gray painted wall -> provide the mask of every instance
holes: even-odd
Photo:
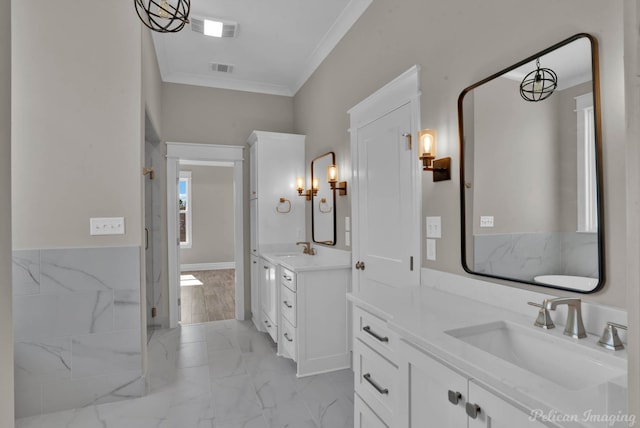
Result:
[[[191,171],[192,199],[192,248],[181,248],[180,253],[180,264],[220,263],[234,262],[234,220],[233,167],[193,166],[183,165],[181,171]]]
[[[13,345],[12,301],[11,234],[11,0],[0,0],[0,345],[0,426],[8,428],[14,426],[14,398]]]
[[[14,249],[140,245],[142,236],[141,221],[142,196],[141,153],[143,128],[141,74],[141,25],[130,4],[122,3],[112,4],[66,0],[43,3],[37,0],[26,0],[13,3],[13,128],[12,179],[13,239]],[[125,217],[126,234],[117,236],[89,236],[89,217]],[[59,25],[71,21],[74,25]]]
[[[475,4],[462,0],[427,2],[417,0],[383,0],[374,2],[296,95],[294,101],[296,132],[307,134],[307,160],[331,148],[335,149],[340,162],[348,162],[348,110],[369,95],[415,64],[421,64],[421,116],[423,128],[435,128],[438,132],[439,156],[452,156],[453,180],[434,184],[429,173],[423,174],[423,216],[441,216],[443,236],[437,243],[437,261],[422,261],[424,267],[465,275],[460,262],[459,191],[458,158],[457,99],[462,89],[536,52],[579,32],[589,32],[599,38],[602,103],[603,110],[606,231],[606,272],[608,284],[600,293],[582,297],[587,300],[619,307],[626,305],[625,268],[625,216],[625,146],[623,66],[623,1],[610,1],[605,9],[599,0],[569,0],[561,3],[545,0],[539,6],[553,8],[555,13],[541,21],[522,20],[522,12],[530,6],[525,0],[507,2],[495,0]],[[346,201],[338,199],[338,248],[344,247],[343,218],[350,215]]]

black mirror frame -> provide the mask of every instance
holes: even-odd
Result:
[[[312,205],[311,209],[312,231],[312,241],[315,243],[331,246],[335,246],[337,241],[336,222],[336,190],[331,188],[332,206],[332,214],[331,212],[333,227],[333,236],[331,241],[327,240],[321,241],[316,240],[315,231],[315,200],[318,196],[312,192]],[[313,184],[314,176],[314,162],[315,162],[329,155],[331,156],[331,165],[335,164],[335,153],[331,151],[314,158],[311,162],[311,181]],[[325,180],[324,184],[329,185]]]
[[[464,89],[458,98],[458,123],[460,167],[460,209],[461,245],[461,261],[463,269],[470,274],[502,280],[569,291],[584,294],[589,294],[601,290],[605,283],[604,220],[602,156],[601,114],[599,71],[598,48],[597,39],[588,33],[579,33],[548,48],[536,53],[517,63],[494,74]],[[584,291],[512,278],[476,272],[469,268],[466,258],[467,250],[467,237],[465,195],[465,185],[464,128],[463,105],[464,96],[474,89],[546,54],[581,38],[587,38],[591,45],[592,87],[594,100],[594,125],[596,153],[595,166],[597,174],[596,195],[598,214],[598,229],[597,233],[599,266],[598,270],[599,280],[597,284],[592,290]]]

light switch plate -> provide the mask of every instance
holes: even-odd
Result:
[[[441,216],[426,216],[426,238],[442,238],[441,227]]]
[[[427,251],[426,250],[427,254],[426,253],[427,260],[435,261],[436,259],[436,243],[435,239],[427,239],[426,241]]]
[[[112,217],[110,218],[90,218],[90,235],[125,235],[125,224],[124,217]]]
[[[483,228],[490,228],[494,227],[494,217],[492,216],[481,216],[480,219],[480,227]]]

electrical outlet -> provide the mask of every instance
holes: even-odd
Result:
[[[483,228],[490,228],[494,227],[494,217],[492,216],[481,216],[480,219],[480,227]]]

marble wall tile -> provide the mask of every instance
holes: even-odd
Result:
[[[533,233],[529,234],[510,234],[478,235],[474,236],[474,268],[475,272],[520,279],[532,282],[534,276],[544,273],[558,273],[561,269],[561,241],[559,235],[551,233]]]
[[[140,247],[98,248],[15,251],[13,255],[14,285],[15,290],[13,311],[15,351],[16,395],[16,414],[20,417],[34,415],[49,411],[76,408],[95,402],[107,402],[140,395],[147,389],[142,374],[140,320]]]
[[[41,293],[55,293],[66,292],[116,290],[140,290],[140,247],[104,247],[100,248],[64,249],[41,250]]]
[[[44,294],[24,296],[15,296],[14,301],[14,335],[16,340],[57,337],[105,332],[113,330],[114,321],[113,314],[113,291],[99,291],[97,292],[73,293],[62,295],[58,294],[48,295]]]
[[[139,329],[141,312],[140,295],[140,290],[116,290],[114,293],[114,330]]]
[[[72,341],[72,359],[73,363],[72,372],[73,379],[121,372],[134,371],[141,368],[141,336],[139,330],[129,330],[110,333],[94,334],[83,336],[75,336]]]
[[[20,418],[40,414],[42,411],[42,380],[23,376],[16,376],[14,385],[15,417]]]
[[[478,235],[474,236],[474,268],[476,272],[521,279],[527,281],[532,281],[534,276],[545,274],[570,275],[590,277],[598,277],[597,240],[597,235],[585,233],[557,232],[559,233],[529,233]]]
[[[22,250],[20,251],[14,251],[12,257],[12,272],[13,296],[20,295],[36,294],[40,292],[40,250]]]
[[[36,341],[21,341],[14,344],[15,370],[16,382],[25,379],[44,379],[48,378],[67,379],[71,378],[71,338],[66,337],[64,338],[49,338]]]
[[[563,274],[596,278],[598,277],[598,260],[597,235],[592,233],[563,233],[562,254],[562,268]]]

